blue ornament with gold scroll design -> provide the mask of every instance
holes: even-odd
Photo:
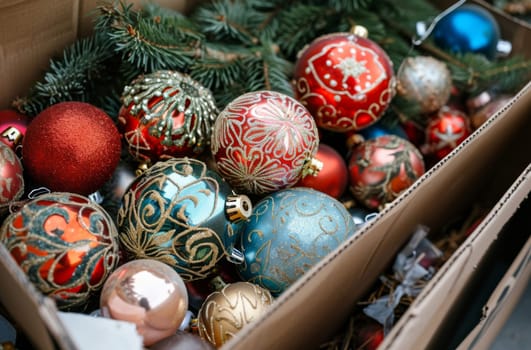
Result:
[[[304,187],[297,187],[278,191],[260,200],[255,206],[242,234],[242,250],[245,260],[238,271],[243,279],[267,289],[274,295],[280,294],[314,265],[337,247],[356,231],[354,223],[351,216],[342,203],[325,193]]]
[[[244,221],[249,217],[252,211],[252,204],[247,196],[235,194],[230,187],[217,172],[208,168],[206,164],[199,160],[186,158],[174,158],[156,163],[134,181],[124,195],[118,214],[119,237],[128,260],[145,258],[158,260],[173,267],[186,282],[204,278],[211,274],[214,267],[224,257],[235,262],[243,262],[241,254],[234,246],[238,239],[243,228]]]
[[[485,9],[477,5],[467,4],[460,7],[441,19],[436,25],[433,31],[433,39],[437,46],[449,51],[456,53],[471,53],[482,54],[492,60],[496,55],[497,45],[500,40],[500,29],[494,17]]]

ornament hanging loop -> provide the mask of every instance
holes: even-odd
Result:
[[[426,22],[420,21],[416,23],[416,27],[417,37],[412,37],[412,45],[417,46],[421,45],[429,36],[432,32],[439,21],[446,16],[462,5],[467,1],[465,0],[459,0],[435,17],[428,26]]]

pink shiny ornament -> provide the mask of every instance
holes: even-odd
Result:
[[[430,121],[426,128],[426,149],[425,153],[435,158],[434,161],[439,161],[447,155],[471,134],[468,117],[463,113],[457,110],[443,107]]]
[[[229,103],[216,120],[212,134],[211,150],[219,172],[236,190],[251,194],[267,194],[294,185],[307,171],[311,172],[311,161],[318,148],[318,131],[314,120],[303,105],[289,96],[274,91],[259,91],[244,94]]]
[[[15,153],[15,151],[6,144],[0,142],[0,205],[8,203],[11,201],[19,199],[23,195],[24,187],[23,170],[21,162]]]
[[[135,323],[139,334],[143,337],[144,346],[149,346],[175,333],[184,319],[188,306],[188,298],[184,282],[177,272],[162,262],[149,259],[140,259],[131,261],[121,266],[112,273],[104,284],[100,299],[100,306],[103,316],[119,320]]]
[[[27,127],[31,120],[26,116],[13,110],[0,110],[0,141],[6,144],[12,149],[16,151],[18,146],[20,146],[23,138],[26,132]]]
[[[415,146],[406,140],[394,135],[385,135],[363,142],[353,150],[348,163],[350,189],[355,199],[370,209],[380,209],[386,204],[391,202],[419,178],[425,171],[424,161],[421,154]]]
[[[299,181],[295,186],[309,187],[329,195],[337,199],[339,199],[346,189],[348,184],[348,171],[346,162],[340,154],[333,148],[325,144],[321,143],[314,158],[322,163],[322,167],[316,175],[310,175],[306,176]]]
[[[391,60],[382,48],[369,39],[349,33],[335,33],[322,36],[316,39],[302,51],[296,63],[294,74],[296,98],[306,106],[317,122],[318,127],[332,131],[341,132],[363,129],[379,120],[389,105],[396,91],[396,81]]]

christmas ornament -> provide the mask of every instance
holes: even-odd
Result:
[[[467,4],[459,7],[441,19],[435,26],[432,34],[434,42],[441,48],[457,53],[471,53],[482,54],[491,59],[495,58],[497,45],[500,40],[500,29],[494,17],[485,9],[477,5],[471,4]]]
[[[387,125],[382,123],[382,120],[379,121],[372,125],[364,129],[359,131],[359,133],[363,138],[365,140],[373,139],[377,137],[390,134],[398,136],[407,139],[407,135],[403,128],[397,123],[393,125]]]
[[[325,144],[320,143],[316,154],[314,158],[318,161],[322,163],[322,167],[316,175],[306,176],[298,181],[298,182],[295,186],[309,187],[327,194],[337,199],[344,193],[348,184],[348,171],[345,160],[343,158],[335,149]]]
[[[6,144],[0,142],[0,206],[20,198],[24,191],[24,182],[22,165],[18,157],[16,156],[15,151]]]
[[[211,275],[205,278],[186,282],[187,292],[188,290],[190,308],[196,311],[198,311],[206,298],[213,292],[220,289],[224,284],[241,281],[236,268],[237,265],[226,260],[227,259],[221,259],[212,270]]]
[[[159,341],[151,346],[150,346],[149,350],[215,350],[214,346],[197,335],[187,332],[181,331],[177,331],[177,333]]]
[[[12,149],[16,151],[18,147],[22,145],[22,140],[26,132],[27,127],[30,121],[28,117],[13,110],[0,110],[0,141],[8,145]]]
[[[315,122],[304,106],[289,96],[274,91],[258,91],[244,94],[229,103],[216,120],[213,130],[211,148],[219,173],[236,189],[251,194],[265,194],[292,186],[302,177],[310,173],[315,173],[317,165],[312,163],[312,158],[318,150],[318,133]]]
[[[113,122],[105,112],[87,103],[81,102],[61,102],[46,109],[34,118],[28,127],[23,142],[23,165],[30,178],[40,185],[45,186],[52,191],[72,192],[87,195],[97,190],[111,177],[120,158],[121,147],[120,136]]]
[[[211,92],[187,75],[174,71],[163,70],[148,74],[141,75],[123,89],[122,99],[123,105],[119,113],[119,125],[131,155],[139,161],[149,161],[153,163],[159,160],[171,157],[189,156],[201,154],[210,141],[212,125],[219,112]]]
[[[364,142],[353,150],[348,163],[350,189],[354,197],[362,204],[368,208],[374,210],[379,209],[396,198],[423,174],[425,170],[423,158],[418,149],[408,141],[394,135],[385,135]]]
[[[435,161],[439,161],[447,155],[470,135],[471,131],[470,132],[469,122],[466,115],[458,110],[447,108],[443,108],[431,119],[426,128],[426,148],[425,152],[430,155],[435,157]]]
[[[240,330],[247,325],[259,318],[268,308],[273,303],[273,299],[270,293],[266,290],[254,284],[246,282],[236,282],[225,286],[224,288],[211,294],[205,301],[198,315],[198,327],[200,336],[216,346],[220,347],[233,337]]]
[[[470,115],[470,122],[471,126],[474,130],[478,128],[485,122],[490,118],[496,114],[500,109],[512,100],[512,96],[506,95],[499,95],[501,96],[494,97]]]
[[[298,187],[278,191],[260,200],[256,205],[242,235],[241,241],[245,262],[240,267],[240,274],[244,280],[254,283],[269,290],[274,295],[279,295],[309,269],[353,234],[355,230],[354,223],[349,213],[341,202],[323,193],[309,188]]]
[[[85,197],[76,194],[56,192],[42,195],[28,202],[18,211],[10,215],[4,222],[0,232],[0,239],[27,275],[32,283],[43,293],[55,299],[59,308],[64,309],[83,305],[91,294],[99,290],[107,277],[114,269],[118,263],[118,245],[116,228],[112,220],[102,208]]]
[[[105,282],[100,297],[100,307],[103,316],[114,319],[135,323],[138,333],[143,337],[144,346],[149,346],[175,333],[181,324],[186,314],[188,305],[188,298],[183,280],[172,268],[156,260],[140,259],[128,262],[116,269]]]
[[[345,132],[351,130],[360,130],[374,123],[383,115],[395,93],[395,80],[392,63],[386,53],[374,42],[364,37],[348,33],[335,33],[322,36],[316,39],[301,52],[297,60],[294,72],[295,90],[296,97],[302,104],[306,106],[315,119],[318,127],[338,132]]]
[[[402,137],[409,141],[419,149],[423,145],[425,144],[425,126],[421,125],[413,120],[403,120],[400,124],[405,133],[407,137]]]
[[[445,63],[430,56],[407,57],[402,63],[397,74],[397,96],[406,100],[416,108],[420,114],[427,114],[435,112],[448,102],[451,93],[452,81],[451,73]]]
[[[244,221],[252,212],[252,204],[246,195],[236,195],[219,174],[207,168],[205,163],[195,159],[175,158],[157,162],[133,182],[124,196],[118,215],[118,223],[121,243],[130,258],[152,258],[163,262],[173,267],[181,276],[186,281],[207,277],[220,259],[224,257],[231,259],[241,259],[240,254],[234,247],[236,241],[239,237]]]

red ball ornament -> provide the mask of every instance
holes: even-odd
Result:
[[[228,104],[216,119],[212,135],[211,150],[219,172],[236,190],[251,194],[263,194],[273,192],[294,185],[304,175],[316,170],[312,168],[312,158],[318,150],[318,131],[314,120],[303,105],[289,96],[274,91],[259,91],[244,94]]]
[[[0,142],[0,205],[5,204],[18,199],[22,196],[24,189],[24,184],[22,164],[14,151],[7,145]]]
[[[59,307],[64,309],[85,304],[91,294],[101,288],[105,280],[118,263],[118,251],[117,230],[112,220],[102,208],[87,198],[76,194],[58,192],[43,195],[26,203],[19,211],[12,214],[5,220],[0,230],[0,240],[10,252],[34,285],[43,293],[55,299]]]
[[[53,191],[72,192],[87,195],[96,191],[111,177],[120,159],[121,146],[120,135],[115,125],[108,115],[99,108],[84,102],[61,102],[47,108],[34,118],[28,127],[23,142],[23,162],[25,169],[30,177],[35,183],[45,186]]]
[[[153,73],[139,76],[129,85],[125,87],[122,96],[123,105],[119,114],[119,126],[132,156],[139,161],[155,163],[156,161],[174,157],[193,156],[201,154],[210,141],[212,125],[219,112],[215,104],[214,97],[210,91],[188,76],[175,71],[158,71]]]
[[[318,173],[314,175],[309,175],[299,180],[296,186],[309,187],[327,194],[337,199],[339,199],[346,189],[348,184],[348,171],[346,163],[340,153],[330,146],[320,143],[316,154],[314,158],[323,164]]]
[[[21,146],[22,140],[26,132],[27,127],[30,121],[28,117],[13,110],[0,110],[0,141],[6,144],[12,149],[16,151],[18,146]]]
[[[426,128],[426,153],[435,158],[435,161],[439,161],[447,155],[471,134],[468,117],[463,113],[457,110],[448,108],[442,108],[430,121]]]
[[[380,209],[386,204],[391,202],[421,176],[425,170],[424,162],[421,153],[408,141],[394,135],[385,135],[363,142],[353,150],[348,163],[350,189],[355,198],[369,209]]]
[[[303,50],[296,63],[294,74],[296,98],[306,106],[317,122],[318,127],[338,132],[362,129],[376,122],[383,114],[389,105],[395,93],[396,81],[393,70],[392,62],[382,48],[372,41],[364,37],[348,33],[336,33],[319,37]]]

